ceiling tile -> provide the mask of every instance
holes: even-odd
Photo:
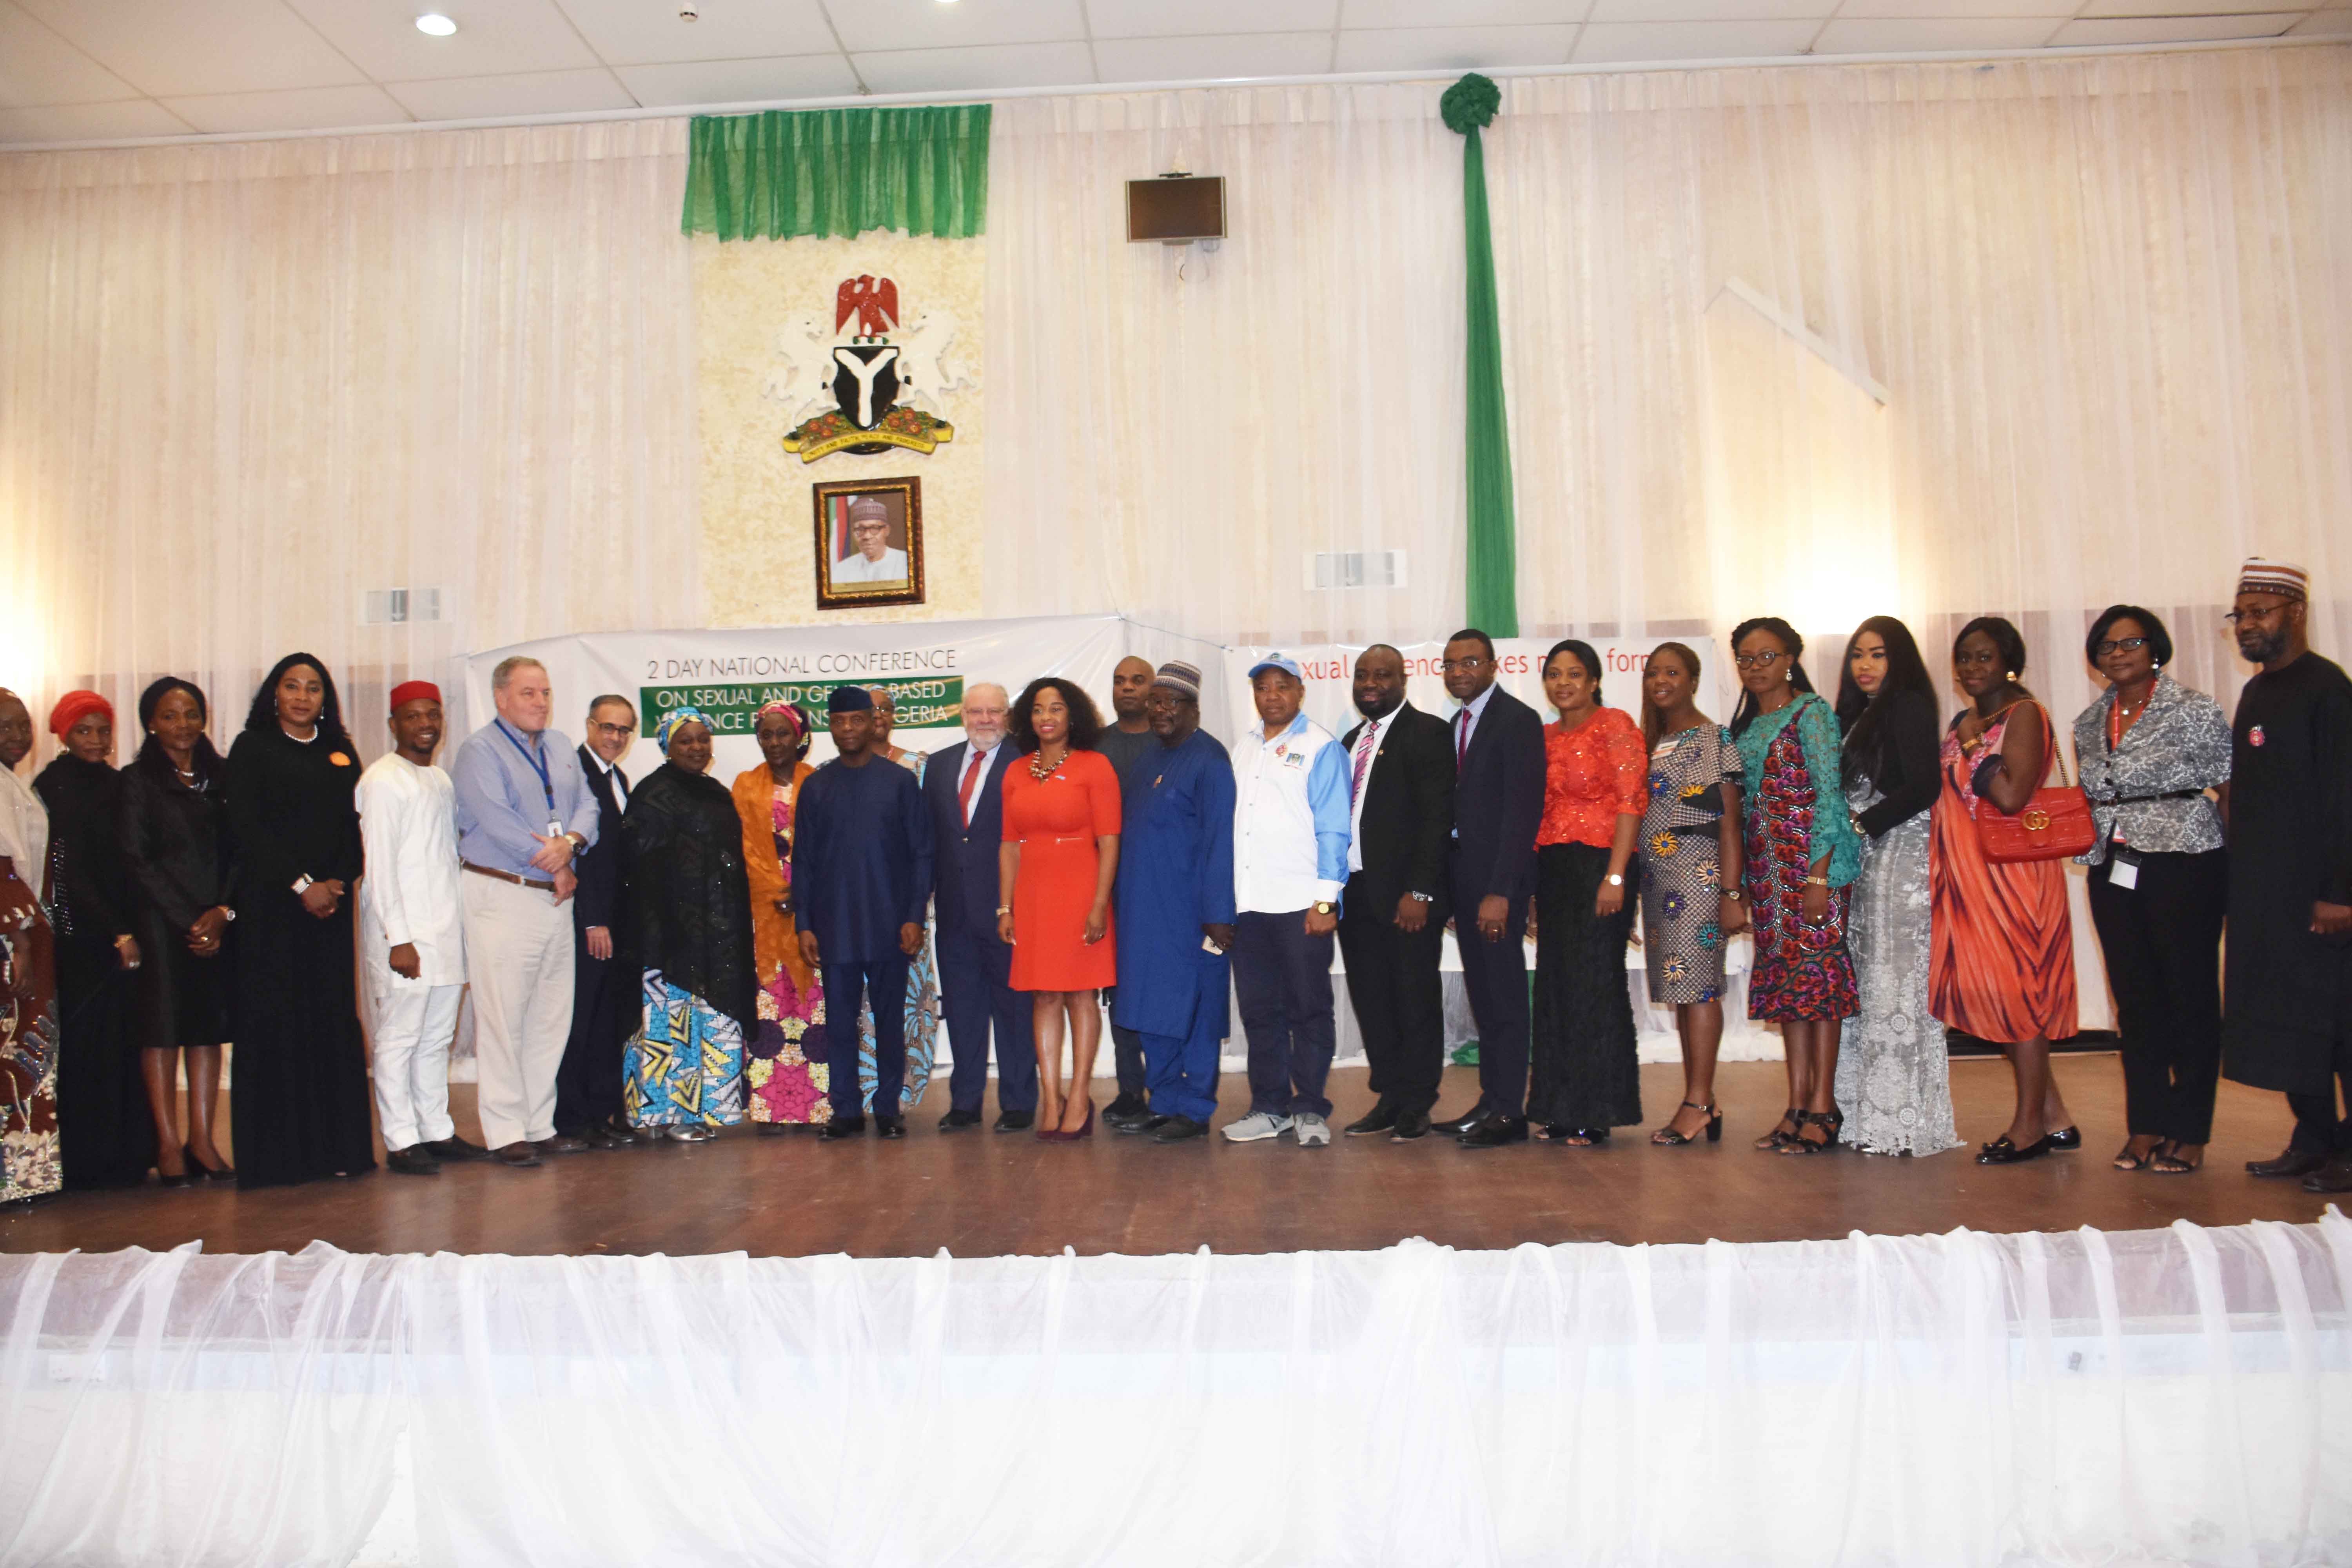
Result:
[[[2352,10],[2332,9],[2315,13],[2288,31],[2296,36],[2328,35],[2352,35]]]
[[[1348,30],[1340,33],[1336,68],[1341,72],[1529,66],[1564,63],[1577,29],[1570,24]]]
[[[1584,20],[1590,0],[1455,0],[1440,7],[1424,0],[1341,0],[1339,25],[1342,28],[1424,27],[1439,24],[1456,26],[1496,25],[1574,24]]]
[[[601,68],[385,84],[385,90],[420,120],[455,120],[631,109],[638,103],[608,69]]]
[[[974,45],[1084,40],[1087,26],[1077,0],[965,0],[959,4],[940,4],[939,0],[828,0],[826,8],[845,48],[853,51],[900,51]]]
[[[1892,18],[1958,19],[1968,18],[2071,17],[2075,14],[2080,0],[1848,0],[1834,13],[1840,20]]]
[[[279,0],[24,0],[18,3],[141,91],[159,96],[175,93],[233,93],[362,82],[363,74]]]
[[[1103,81],[1145,81],[1221,79],[1327,74],[1332,68],[1332,34],[1328,32],[1255,34],[1138,39],[1097,40],[1094,48],[1095,58]]]
[[[2063,24],[2049,41],[2053,47],[2107,46],[2128,44],[2209,41],[2278,36],[2302,18],[2303,13],[2247,15],[2079,19]]]
[[[2315,6],[2317,0],[2281,6],[2276,0],[2091,0],[2075,14],[2083,18],[2204,16],[2219,14],[2240,15],[2280,13],[2290,8],[2299,12]]]
[[[1336,26],[1340,0],[1189,0],[1183,5],[1171,5],[1168,0],[1084,0],[1092,37],[1097,38],[1265,32],[1328,30]]]
[[[116,102],[0,110],[0,143],[18,142],[54,142],[187,134],[193,127],[152,100],[140,99]]]
[[[285,0],[343,54],[377,80],[414,80],[593,68],[602,62],[550,0],[416,0],[411,5],[389,0]],[[439,8],[458,23],[457,33],[439,39],[419,32],[413,23],[417,13]]]
[[[1591,18],[1593,23],[1747,21],[1826,17],[1836,10],[1836,0],[1596,0]]]
[[[874,92],[984,91],[993,89],[1082,85],[1095,81],[1092,55],[1083,41],[865,53],[852,58],[864,82]]]
[[[317,129],[408,123],[414,118],[381,88],[371,84],[353,87],[303,89],[280,91],[192,96],[165,99],[164,106],[206,133]]]
[[[1838,18],[1829,23],[1812,47],[1815,54],[1885,54],[1937,51],[2006,50],[2040,47],[2059,23],[2053,17],[2000,17],[1864,19]]]
[[[734,103],[852,95],[859,85],[845,58],[838,53],[794,57],[620,66],[614,69],[640,103],[650,106]]]
[[[691,24],[679,20],[674,0],[554,0],[604,59],[614,64],[697,61],[807,55],[837,48],[836,40],[818,0],[698,0],[698,19]]]
[[[139,96],[136,89],[33,17],[5,0],[0,0],[0,108],[124,100]]]
[[[1732,22],[1597,22],[1587,25],[1580,37],[1571,59],[1578,63],[1662,61],[1685,59],[1773,58],[1801,54],[1821,24],[1811,20],[1753,20]]]

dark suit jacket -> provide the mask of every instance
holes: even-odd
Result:
[[[960,931],[984,943],[996,942],[1003,775],[1016,762],[1009,737],[1001,745],[975,793],[971,827],[964,823],[958,795],[971,747],[962,741],[931,756],[925,769],[923,793],[933,824],[935,916],[940,931]]]
[[[1475,728],[1456,777],[1454,802],[1454,875],[1459,891],[1518,900],[1533,895],[1535,881],[1535,841],[1542,816],[1547,768],[1543,723],[1533,710],[1497,687]],[[1452,726],[1447,724],[1447,750],[1452,751]]]
[[[1448,915],[1447,864],[1454,818],[1454,765],[1446,722],[1407,703],[1393,717],[1368,769],[1358,835],[1363,868],[1349,879],[1358,898],[1368,900],[1370,912],[1387,919],[1408,890],[1432,895],[1432,918],[1441,923]],[[1365,725],[1361,721],[1343,737],[1352,777],[1353,752]]]
[[[623,869],[622,809],[616,799],[611,778],[584,743],[577,748],[581,767],[600,810],[597,841],[575,858],[574,869],[580,882],[573,900],[577,931],[602,925],[611,931],[617,942],[625,935],[625,884]]]

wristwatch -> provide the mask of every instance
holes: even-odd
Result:
[[[1433,894],[1414,890],[1409,890],[1409,896],[1416,901],[1425,903],[1433,903]]]
[[[307,874],[299,874],[292,884],[292,890],[299,896],[306,892],[314,883],[314,879]]]
[[[1333,913],[1336,906],[1328,900],[1318,900],[1312,905],[1312,912],[1319,916],[1328,916]]]
[[[566,832],[562,837],[572,845],[575,856],[583,852],[587,847],[584,837],[575,830]]]
[[[1609,886],[1622,888],[1624,884],[1625,878],[1620,873],[1612,872],[1607,875],[1605,879]]]

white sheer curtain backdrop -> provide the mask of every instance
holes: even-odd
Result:
[[[2352,1555],[2352,1227],[2331,1209],[2318,1226],[2063,1234],[1457,1252],[1414,1241],[1375,1254],[896,1259],[430,1257],[151,1255],[0,1256],[0,1563],[360,1563],[1066,1565],[1812,1563],[2323,1563]]]
[[[1749,614],[1782,614],[1821,641],[1813,667],[1832,679],[1844,632],[1869,613],[1904,614],[1937,665],[1960,618],[1984,612],[2017,617],[2061,727],[2092,693],[2078,649],[2089,616],[2112,600],[2140,601],[2171,618],[2181,677],[2230,700],[2245,672],[2219,629],[2237,561],[2250,552],[2301,559],[2315,574],[2319,646],[2352,655],[2352,47],[2025,60],[1514,78],[1486,138],[1517,485],[1523,630],[1719,635]],[[1422,636],[1461,613],[1461,142],[1434,118],[1439,84],[1068,98],[1000,106],[992,167],[990,614],[1117,608],[1220,639]],[[1227,177],[1230,237],[1213,255],[1125,243],[1119,182],[1178,165]],[[1304,591],[1303,551],[1396,547],[1411,555],[1407,591]]]
[[[61,689],[90,684],[115,701],[125,755],[136,741],[132,705],[143,682],[165,671],[194,679],[214,696],[215,740],[234,734],[258,679],[282,653],[307,647],[334,667],[354,736],[369,758],[383,751],[385,689],[410,676],[437,677],[455,698],[454,655],[559,631],[691,624],[698,615],[690,271],[677,226],[686,163],[683,120],[0,156],[0,679],[43,706]],[[442,589],[445,620],[363,626],[363,592],[383,586]],[[559,694],[559,723],[576,728],[585,692]]]

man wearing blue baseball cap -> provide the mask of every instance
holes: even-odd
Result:
[[[1328,1146],[1330,1137],[1326,1081],[1337,1042],[1330,965],[1340,894],[1348,875],[1350,811],[1347,753],[1329,731],[1303,714],[1304,674],[1297,662],[1277,651],[1261,659],[1248,671],[1260,727],[1236,743],[1234,853],[1236,917],[1233,974],[1246,1038],[1252,1100],[1249,1114],[1223,1130],[1232,1142],[1265,1142],[1289,1131],[1300,1146]]]

